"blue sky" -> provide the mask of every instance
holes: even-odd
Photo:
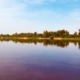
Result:
[[[53,31],[61,29],[65,29],[70,31],[72,33],[76,31],[80,28],[80,0],[0,0],[0,33],[12,33],[19,32],[17,33],[24,32],[35,32],[35,31],[39,32],[43,32],[45,30]]]

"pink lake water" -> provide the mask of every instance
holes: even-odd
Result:
[[[74,45],[73,43],[69,43],[69,45],[68,46],[63,48],[63,47],[52,45],[45,46],[41,43],[37,43],[36,45],[32,43],[30,44],[26,43],[22,44],[24,43],[16,43],[9,41],[11,42],[0,42],[0,80],[80,80],[80,52],[79,45]]]

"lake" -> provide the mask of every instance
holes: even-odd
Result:
[[[56,41],[49,43],[51,42],[23,42],[17,41],[19,42],[9,41],[0,41],[0,80],[80,80],[80,42],[63,42],[59,41],[55,42]]]

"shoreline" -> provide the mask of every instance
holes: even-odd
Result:
[[[32,40],[30,39],[35,40],[60,40],[58,41],[65,40],[71,40],[76,41],[80,41],[80,38],[62,38],[58,37],[52,38],[47,38],[35,37],[3,37],[5,38],[0,38],[0,40]]]

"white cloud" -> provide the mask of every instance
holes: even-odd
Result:
[[[67,14],[66,16],[57,12],[56,12],[53,10],[46,10],[48,9],[44,10],[32,11],[28,11],[24,8],[30,4],[33,4],[34,1],[35,3],[40,4],[44,2],[45,1],[50,1],[48,0],[34,0],[28,1],[30,0],[25,0],[22,2],[16,2],[16,0],[0,0],[0,34],[1,32],[8,33],[20,32],[25,31],[23,32],[32,31],[39,31],[37,32],[43,31],[47,29],[47,30],[51,30],[62,29],[62,28],[67,29],[73,32],[75,31],[79,28],[80,22],[80,11],[78,10],[74,10]],[[54,2],[56,0],[49,0]]]

